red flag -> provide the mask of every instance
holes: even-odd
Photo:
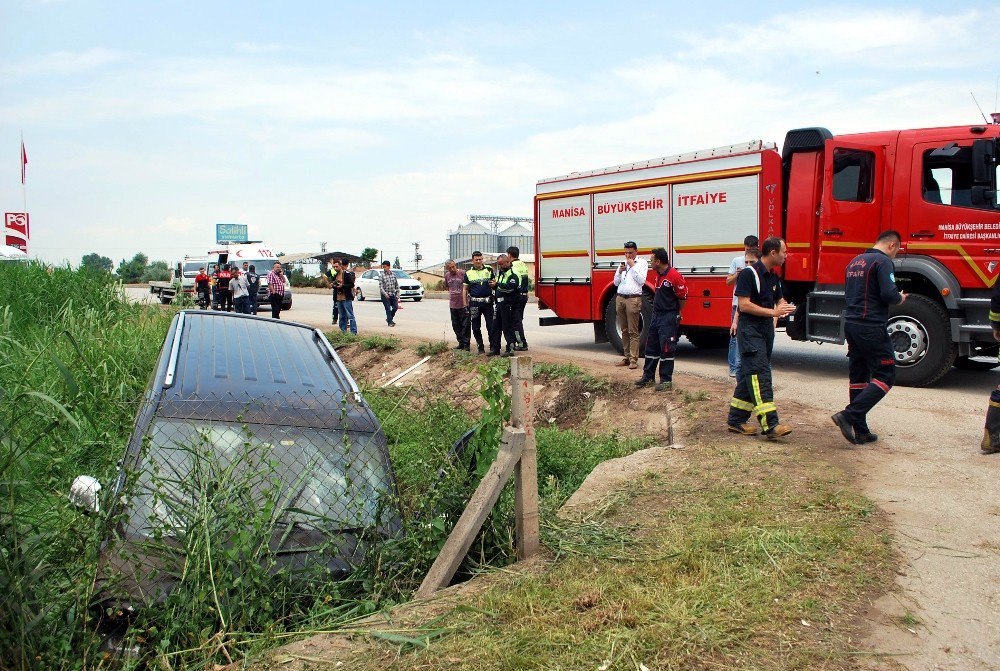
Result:
[[[26,174],[26,166],[28,162],[24,143],[22,138],[21,147],[21,178],[22,184],[25,184]]]

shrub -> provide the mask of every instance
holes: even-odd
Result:
[[[432,356],[444,353],[448,351],[449,347],[448,343],[443,340],[438,341],[430,341],[418,344],[415,349],[417,354],[422,357],[427,356]]]
[[[401,348],[401,343],[399,339],[393,337],[377,335],[370,335],[360,339],[362,347],[367,350],[386,351],[395,351]]]

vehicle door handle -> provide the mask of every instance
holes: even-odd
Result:
[[[917,231],[919,232],[914,232],[910,234],[910,238],[931,238],[935,237],[935,233],[927,231]]]
[[[837,227],[832,229],[826,229],[822,231],[824,235],[835,235],[839,236],[843,235],[843,231]]]

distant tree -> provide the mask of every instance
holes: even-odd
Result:
[[[117,273],[120,279],[126,283],[137,283],[142,281],[142,277],[145,272],[149,261],[148,256],[142,253],[138,253],[130,260],[122,259],[118,267]]]
[[[366,247],[361,253],[360,258],[369,265],[378,257],[378,249],[370,247]]]
[[[82,257],[81,267],[96,271],[109,272],[114,268],[114,262],[109,258],[93,252]]]
[[[166,281],[170,280],[171,272],[167,261],[154,261],[145,267],[140,280],[141,282],[160,281]]]
[[[396,269],[401,269],[402,267],[398,256],[396,256],[393,264],[392,267]]]

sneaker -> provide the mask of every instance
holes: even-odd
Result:
[[[663,392],[668,391],[672,389],[672,382],[661,382],[655,386],[655,390],[658,392]]]
[[[767,439],[773,441],[788,435],[792,432],[791,428],[781,424],[779,424],[764,434]]]
[[[395,322],[392,322],[387,325],[390,327],[394,327],[396,326]]]
[[[757,428],[750,424],[727,424],[727,427],[730,432],[750,436],[755,436],[757,433]]]
[[[850,421],[847,418],[842,411],[831,416],[833,422],[839,429],[845,439],[852,444],[858,444],[854,436],[854,431]]]
[[[643,377],[634,383],[637,388],[642,388],[654,382],[654,380],[649,378]]]
[[[487,355],[489,357],[499,356],[501,354],[500,351],[498,351],[490,350]]]
[[[630,370],[634,370],[638,368],[637,363],[635,362],[631,362],[627,365]]]
[[[526,345],[520,346],[522,345],[517,345],[513,347],[514,351],[528,351],[528,346]]]
[[[736,378],[738,375],[739,374],[735,371],[731,371],[733,370],[729,371],[729,377],[734,378]]]

